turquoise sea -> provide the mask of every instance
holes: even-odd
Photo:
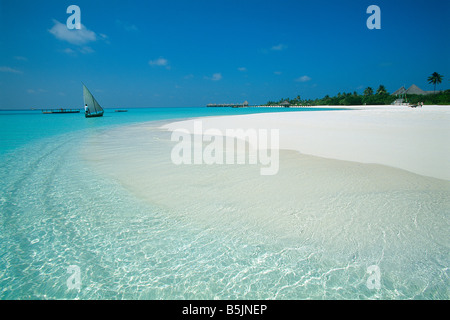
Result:
[[[87,130],[85,133],[102,128],[129,124],[148,121],[191,118],[195,117],[244,114],[268,112],[283,112],[298,111],[298,109],[262,108],[199,108],[130,108],[127,113],[116,112],[112,109],[106,109],[104,117],[98,121],[90,121],[84,118],[83,114],[44,114],[39,110],[0,110],[0,134],[1,138],[0,145],[0,153],[4,153],[8,151],[38,139],[66,133]],[[304,108],[300,110],[310,110],[312,109]]]
[[[171,135],[158,129],[160,125],[173,119],[264,112],[290,112],[298,109],[165,108],[142,108],[119,113],[107,109],[103,118],[85,119],[83,114],[43,114],[39,111],[0,111],[0,299],[449,299],[449,182],[420,176],[395,169],[302,156],[291,152],[281,152],[280,175],[264,179],[255,174],[255,169],[244,166],[212,166],[175,167],[170,163]],[[323,188],[310,189],[319,180]]]

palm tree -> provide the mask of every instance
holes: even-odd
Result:
[[[373,89],[371,87],[367,87],[364,91],[364,95],[367,96],[373,95]]]
[[[430,77],[429,75],[428,79],[427,79],[429,83],[434,85],[434,94],[436,90],[436,85],[441,83],[442,81],[443,76],[439,74],[436,72],[434,72]]]
[[[379,88],[378,88],[376,93],[379,95],[387,94],[386,87],[385,89],[384,85],[380,85]]]

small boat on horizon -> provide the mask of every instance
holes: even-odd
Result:
[[[61,108],[57,109],[43,109],[41,110],[43,114],[57,114],[74,113],[80,113],[80,110],[78,109],[68,109]]]
[[[97,117],[102,117],[104,112],[103,108],[102,108],[88,89],[83,83],[83,96],[85,107],[85,116],[86,118]]]
[[[124,109],[116,109],[115,112],[128,112],[128,110]]]

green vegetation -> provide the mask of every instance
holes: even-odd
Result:
[[[373,94],[373,89],[371,87],[367,87],[364,91],[364,96],[368,96]]]
[[[309,106],[332,105],[383,105],[390,104],[397,98],[394,96],[392,96],[388,93],[383,85],[380,85],[375,94],[373,93],[373,89],[369,87],[364,90],[364,95],[360,95],[356,92],[350,93],[339,93],[335,96],[331,98],[328,94],[324,97],[313,100],[309,99],[301,99],[299,95],[294,99],[284,98],[277,101],[269,101],[266,105],[270,106],[277,105],[282,105],[283,102],[286,101],[292,106]]]
[[[413,104],[421,102],[425,105],[450,105],[450,90],[445,91],[433,94],[421,95],[408,94],[405,96],[399,97],[389,94],[384,86],[380,85],[374,94],[372,87],[368,87],[364,90],[363,95],[360,95],[355,92],[351,93],[339,93],[335,96],[331,97],[327,95],[322,98],[313,99],[301,99],[299,95],[295,99],[284,98],[277,101],[270,101],[265,105],[270,106],[275,106],[282,105],[286,100],[290,106],[315,106],[334,105],[338,106],[340,105],[344,106],[357,105],[390,105],[397,99],[402,98],[406,98],[406,102]]]
[[[442,81],[443,76],[439,74],[436,72],[434,72],[430,77],[429,75],[428,79],[427,79],[429,83],[434,85],[434,93],[436,90],[436,85],[441,83]]]
[[[450,90],[445,90],[445,91],[434,94],[422,95],[418,95],[408,94],[406,98],[408,103],[415,104],[422,102],[426,105],[450,105]]]

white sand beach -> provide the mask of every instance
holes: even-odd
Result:
[[[287,112],[201,118],[203,130],[216,129],[224,133],[229,129],[279,129],[280,135],[280,149],[299,151],[300,153],[324,158],[385,165],[410,171],[418,174],[446,180],[450,180],[450,106],[425,106],[421,108],[411,108],[404,106],[358,106],[356,107],[345,107],[351,110],[342,110],[306,112]],[[162,127],[165,129],[172,130],[183,128],[192,131],[194,120],[174,122]]]

